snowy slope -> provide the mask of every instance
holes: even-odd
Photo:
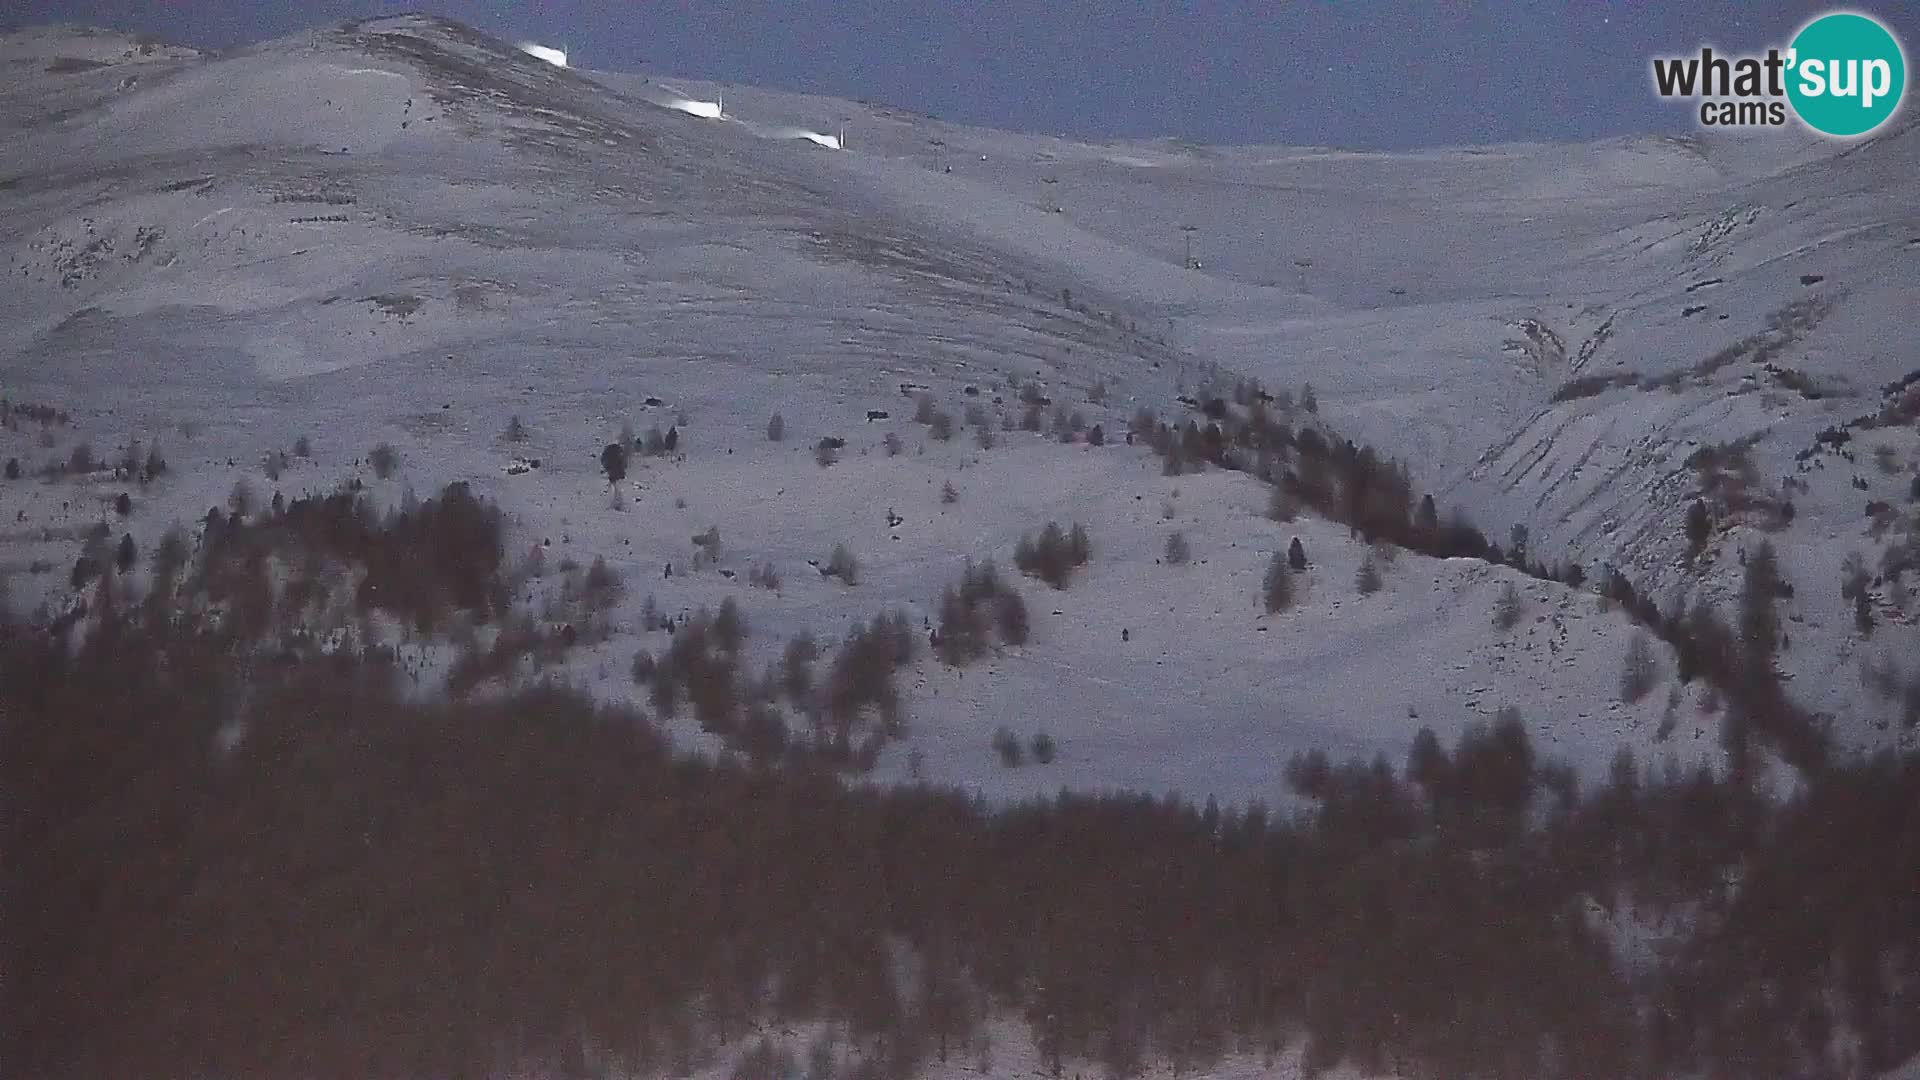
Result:
[[[632,651],[664,642],[638,626],[644,596],[675,612],[737,596],[752,622],[754,668],[801,630],[832,640],[852,621],[895,607],[926,617],[967,558],[999,557],[1050,517],[1089,525],[1094,563],[1065,594],[1025,581],[1035,640],[958,674],[924,657],[909,675],[911,727],[876,776],[958,782],[998,798],[1079,785],[1277,800],[1286,756],[1308,747],[1398,757],[1421,724],[1443,735],[1516,704],[1549,750],[1596,774],[1623,743],[1650,757],[1712,755],[1715,723],[1668,680],[1636,706],[1616,700],[1630,624],[1583,593],[1521,579],[1528,614],[1508,633],[1488,617],[1506,570],[1402,555],[1371,598],[1351,586],[1362,551],[1338,525],[1265,521],[1263,488],[1238,475],[1161,477],[1158,460],[1116,438],[1138,405],[1180,417],[1174,398],[1214,365],[1288,389],[1310,380],[1333,427],[1411,461],[1418,487],[1465,508],[1497,540],[1524,522],[1539,554],[1623,565],[1661,597],[1678,582],[1691,449],[1757,432],[1760,475],[1775,485],[1822,427],[1861,414],[1882,383],[1920,366],[1903,318],[1919,258],[1912,127],[1842,155],[1825,144],[1656,139],[1366,154],[1317,149],[1076,142],[966,128],[888,109],[652,75],[597,75],[558,68],[451,24],[410,16],[315,32],[212,59],[64,30],[8,37],[0,179],[4,396],[69,410],[70,429],[0,431],[0,452],[38,470],[84,440],[105,456],[134,439],[164,445],[176,474],[144,493],[128,526],[142,543],[224,501],[237,480],[291,495],[363,474],[385,499],[469,477],[513,514],[515,546],[615,564],[630,584],[614,641],[579,652],[572,673],[608,696],[628,695]],[[1858,641],[1838,592],[1837,564],[1863,537],[1862,500],[1897,497],[1916,458],[1912,430],[1881,432],[1903,474],[1808,465],[1794,525],[1774,536],[1796,581],[1792,690],[1874,742],[1888,707],[1861,689],[1859,659],[1914,649],[1913,627],[1888,606],[1872,643]],[[105,477],[0,486],[0,557],[16,599],[62,601],[75,528],[113,516]],[[1579,374],[1684,372],[1810,294],[1831,308],[1774,360],[1846,389],[1818,400],[1776,390],[1744,360],[1667,391],[1622,386],[1556,404],[1553,392]],[[1099,449],[1000,428],[1027,380],[1116,437]],[[638,461],[615,506],[595,455],[624,425],[680,427],[685,459]],[[1256,603],[1264,560],[1298,534],[1315,564],[1299,609],[1263,618]],[[901,388],[926,387],[957,420],[970,401],[987,409],[998,443],[931,440]],[[1003,770],[987,745],[999,725],[1060,740],[1054,764]],[[694,532],[720,527],[732,576],[686,570]],[[1724,598],[1751,532],[1718,536],[1706,584]],[[862,559],[860,586],[824,581],[808,566],[843,541]],[[273,483],[258,462],[305,433],[315,452]],[[401,450],[401,477],[373,482],[362,460],[383,439]],[[1173,528],[1193,541],[1191,566],[1156,565]],[[811,444],[825,434],[848,439],[839,465],[814,465]],[[56,78],[40,60],[67,54],[110,65]],[[779,594],[746,587],[747,567],[779,568]],[[847,126],[844,153],[793,137]],[[725,95],[723,119],[673,107]],[[498,438],[514,414],[533,432],[524,446]],[[786,442],[763,437],[772,412],[785,415]],[[1182,267],[1187,223],[1203,268]]]

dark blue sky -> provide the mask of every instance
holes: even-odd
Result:
[[[1705,44],[1736,51],[1784,44],[1807,17],[1834,6],[1801,2],[1551,3],[1515,0],[1446,3],[1116,0],[789,0],[750,4],[672,0],[560,0],[520,4],[466,0],[385,3],[373,0],[191,0],[166,4],[123,0],[13,0],[0,15],[0,28],[63,20],[143,31],[186,44],[227,47],[376,11],[427,10],[461,19],[493,33],[567,43],[580,65],[617,70],[635,67],[893,104],[956,121],[1074,136],[1179,136],[1197,141],[1303,143],[1382,148],[1527,139],[1582,139],[1629,132],[1691,130],[1694,116],[1685,105],[1655,100],[1647,76],[1649,56],[1690,52]],[[1920,0],[1854,5],[1890,24],[1913,58],[1920,55]]]

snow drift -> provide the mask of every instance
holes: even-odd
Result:
[[[568,67],[567,53],[563,50],[550,47],[531,42],[521,42],[516,46],[524,53],[552,64],[559,67]]]

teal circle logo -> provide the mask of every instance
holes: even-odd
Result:
[[[1810,128],[1829,136],[1850,137],[1870,133],[1894,115],[1904,95],[1906,67],[1903,51],[1891,32],[1871,17],[1853,13],[1834,13],[1812,20],[1794,39],[1789,50],[1787,95],[1796,113]]]

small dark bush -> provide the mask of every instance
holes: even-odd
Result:
[[[1008,728],[1000,727],[993,733],[990,744],[1004,766],[1011,768],[1018,768],[1024,764],[1025,750],[1021,740]]]
[[[1042,732],[1034,735],[1031,741],[1031,752],[1034,762],[1043,765],[1051,764],[1054,760],[1057,752],[1057,744],[1051,735]]]
[[[845,544],[835,544],[827,564],[822,570],[824,576],[837,578],[845,585],[852,586],[858,584],[858,565],[857,560]]]

